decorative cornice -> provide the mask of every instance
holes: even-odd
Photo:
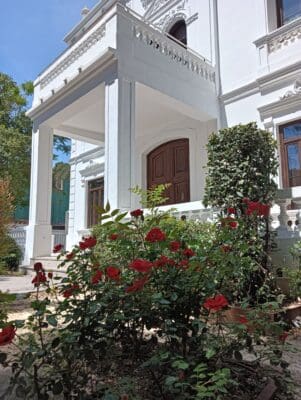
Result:
[[[97,175],[102,173],[103,171],[104,173],[104,162],[102,163],[97,163],[91,162],[88,166],[83,169],[79,171],[81,176],[82,176],[82,180],[84,180],[88,177]]]
[[[52,69],[43,77],[40,80],[40,84],[42,89],[45,87],[65,70],[93,46],[99,42],[105,35],[105,25],[103,25],[98,28],[85,39],[82,43],[77,46],[64,58]]]
[[[284,25],[272,32],[254,41],[255,47],[260,47],[267,44],[269,54],[276,51],[287,45],[291,42],[301,39],[301,17],[289,23]]]
[[[87,151],[82,153],[77,156],[71,157],[69,161],[69,164],[74,164],[78,162],[83,162],[88,161],[92,158],[91,157],[95,158],[99,157],[104,156],[105,151],[103,147],[99,146],[98,147]]]
[[[293,89],[294,90],[290,90],[286,91],[284,95],[280,96],[280,100],[295,96],[301,94],[301,79],[300,77],[294,82]]]
[[[301,92],[292,96],[279,99],[276,101],[260,107],[258,107],[258,111],[260,114],[262,120],[266,119],[266,118],[279,116],[294,112],[300,110],[301,106]]]

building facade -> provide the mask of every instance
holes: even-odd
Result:
[[[200,209],[205,186],[206,144],[211,132],[223,127],[256,121],[260,127],[270,130],[277,140],[280,160],[278,183],[280,189],[285,189],[280,200],[280,225],[287,230],[287,207],[293,203],[296,207],[301,196],[301,0],[102,0],[91,10],[84,9],[82,19],[65,38],[67,49],[36,78],[33,106],[28,113],[34,122],[33,138],[30,219],[27,230],[26,261],[51,254],[51,151],[53,134],[72,138],[70,197],[67,248],[71,247],[95,223],[97,216],[95,207],[109,200],[112,207],[128,210],[139,206],[138,199],[128,189],[138,185],[144,189],[160,183],[171,183],[168,194],[170,204],[175,204],[181,212],[193,212]]]

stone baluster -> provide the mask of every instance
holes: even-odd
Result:
[[[277,231],[283,233],[288,232],[288,226],[289,216],[287,212],[287,208],[290,203],[291,203],[291,199],[289,198],[283,198],[279,199],[279,198],[275,200],[276,204],[280,207],[280,213],[278,217],[279,222],[279,226],[277,229]]]
[[[301,230],[300,229],[301,217],[301,198],[294,198],[294,203],[297,209],[295,224],[294,230],[297,231]]]

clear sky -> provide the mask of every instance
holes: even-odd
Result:
[[[99,0],[0,0],[0,71],[9,75],[18,83],[30,80],[34,80],[42,69],[48,65],[59,53],[65,49],[64,37],[81,18],[80,12],[84,6],[92,8]]]

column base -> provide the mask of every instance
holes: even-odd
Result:
[[[26,229],[26,239],[25,254],[24,261],[25,265],[29,265],[31,258],[50,256],[52,252],[52,226],[47,224],[48,225],[29,225]]]

